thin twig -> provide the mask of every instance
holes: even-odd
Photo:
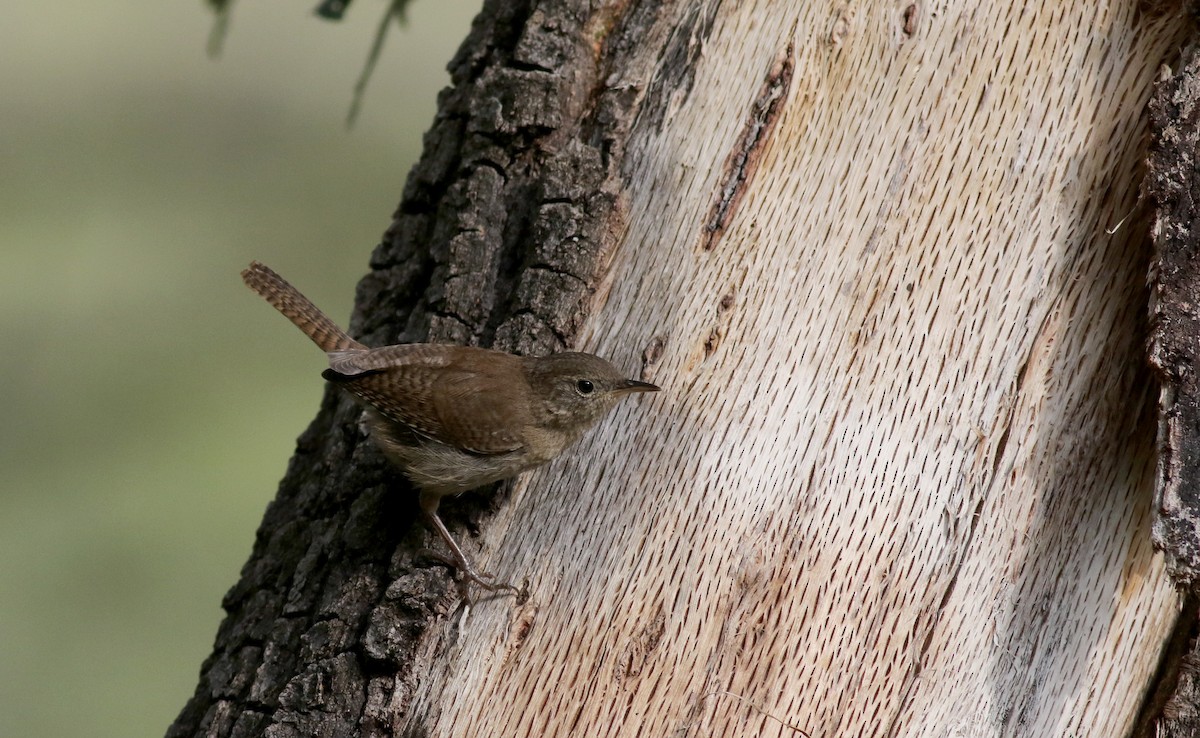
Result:
[[[738,694],[725,690],[719,690],[704,695],[704,699],[714,696],[723,695],[732,697],[744,703],[769,718],[794,731],[807,738],[811,738],[811,735],[806,731],[791,723],[780,718],[769,712],[759,705],[751,702]]]
[[[375,36],[363,69],[355,85],[351,104],[346,121],[347,128],[352,128],[362,107],[366,89],[381,55],[391,20],[395,18],[398,24],[403,25],[405,21],[404,10],[409,0],[391,0],[377,28]]]

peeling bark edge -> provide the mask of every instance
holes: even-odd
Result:
[[[1133,734],[1142,738],[1190,738],[1200,734],[1200,599],[1197,595],[1200,578],[1200,377],[1197,373],[1200,356],[1200,161],[1200,46],[1196,40],[1181,53],[1176,74],[1164,65],[1149,105],[1152,139],[1143,192],[1155,206],[1152,236],[1155,251],[1148,279],[1151,287],[1149,360],[1160,381],[1156,484],[1152,528],[1153,544],[1165,553],[1168,570],[1179,586],[1187,592],[1172,636],[1164,649],[1154,690],[1148,694]]]
[[[1150,273],[1152,325],[1149,358],[1160,379],[1158,460],[1152,533],[1155,545],[1165,553],[1170,573],[1182,587],[1194,588],[1200,580],[1200,374],[1200,205],[1200,170],[1196,152],[1200,149],[1200,54],[1195,43],[1183,54],[1177,74],[1164,67],[1149,105],[1153,136],[1144,191],[1156,207],[1152,233],[1155,251]]]
[[[789,94],[795,66],[794,49],[795,26],[792,28],[787,46],[772,65],[753,101],[742,130],[724,165],[716,196],[706,219],[701,242],[701,249],[708,252],[715,247],[735,214],[747,189],[755,174],[767,143],[770,139]]]

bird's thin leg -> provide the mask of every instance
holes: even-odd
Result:
[[[509,590],[515,593],[521,593],[518,588],[510,584],[497,582],[489,575],[479,573],[470,562],[464,553],[452,537],[437,512],[441,496],[424,491],[420,494],[420,506],[428,522],[440,536],[450,549],[454,564],[461,574],[463,578],[489,591]]]

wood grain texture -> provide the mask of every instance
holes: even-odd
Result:
[[[1156,69],[1177,48],[1187,26],[1177,17],[1139,17],[1134,2],[1028,5],[993,2],[910,4],[760,2],[691,4],[676,56],[630,66],[638,90],[667,89],[664,105],[643,110],[625,157],[624,219],[606,279],[598,285],[579,346],[629,366],[647,352],[646,378],[665,390],[650,401],[622,407],[575,452],[525,480],[485,533],[485,565],[502,579],[530,580],[530,601],[489,600],[443,625],[433,672],[416,687],[397,734],[440,736],[791,736],[1053,736],[1121,736],[1131,729],[1179,605],[1148,536],[1154,479],[1154,388],[1143,361],[1148,250],[1145,216],[1135,202],[1145,148],[1145,105]],[[793,65],[786,92],[748,177],[728,176],[758,99],[781,62]],[[716,239],[705,226],[732,181],[740,189]],[[662,62],[664,71],[650,81],[635,75]]]

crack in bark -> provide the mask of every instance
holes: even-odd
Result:
[[[794,72],[794,42],[790,40],[794,34],[794,27],[786,49],[774,63],[752,103],[741,133],[727,158],[714,202],[709,211],[703,230],[701,249],[711,251],[723,235],[757,170],[760,158],[786,102]]]

